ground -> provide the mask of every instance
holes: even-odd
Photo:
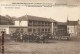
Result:
[[[22,42],[24,43],[20,42],[16,42],[10,41],[6,43],[5,44],[5,54],[80,54],[80,36],[74,36],[76,37],[72,37],[71,40],[67,41],[68,40],[54,40],[48,41],[51,43],[27,43],[29,42],[26,43]]]

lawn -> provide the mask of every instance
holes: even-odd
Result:
[[[76,37],[72,38],[70,41],[64,40],[66,41],[60,40],[55,40],[49,41],[52,43],[30,43],[26,42],[28,43],[17,42],[13,42],[5,43],[5,54],[80,54],[80,37],[74,38]]]

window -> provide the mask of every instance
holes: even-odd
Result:
[[[44,23],[46,22],[42,22],[42,26],[44,26]]]
[[[45,26],[47,26],[47,22],[46,21]]]
[[[38,22],[37,21],[33,21],[33,26],[37,26],[38,24]]]
[[[33,29],[33,32],[36,32],[36,29]]]
[[[32,28],[30,28],[29,27],[28,32],[32,32]]]
[[[47,31],[47,29],[44,30]]]
[[[29,23],[32,23],[32,21],[29,21]]]
[[[41,30],[44,31],[44,29]]]
[[[31,26],[33,25],[33,22],[31,21],[29,21],[28,25]]]
[[[50,31],[50,29],[47,30]]]

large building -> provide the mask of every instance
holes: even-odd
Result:
[[[71,33],[71,36],[77,36],[78,34],[78,30],[79,20],[77,21],[71,21],[67,20],[67,30],[70,35]]]
[[[67,23],[65,22],[58,22],[57,25],[57,34],[63,36],[67,35],[68,34],[67,31]]]
[[[11,25],[0,25],[0,35],[1,37],[1,32],[4,31],[5,31],[6,34],[9,34],[14,33],[19,31],[22,32],[24,28],[24,31],[26,31],[26,27],[23,27]],[[19,29],[20,27],[20,31]]]
[[[40,17],[28,15],[23,15],[25,16],[22,16],[18,18],[15,19],[14,24],[15,25],[0,25],[0,34],[1,32],[1,31],[5,31],[6,34],[17,33],[17,32],[22,33],[33,34],[31,33],[43,34],[41,33],[45,34],[49,34],[47,33],[53,34],[57,34],[57,32],[60,36],[60,34],[64,34],[68,33],[72,35],[73,36],[75,36],[80,35],[80,20],[76,21],[71,21],[67,20],[67,22],[58,22],[50,18]]]
[[[54,30],[56,29],[55,24],[56,26],[56,21],[50,18],[38,17],[37,16],[25,15],[26,16],[19,17],[19,18],[15,20],[15,26],[24,27],[26,28],[26,33],[40,33],[38,34],[45,33],[54,33],[55,31]],[[18,29],[20,29],[19,27]]]
[[[10,34],[16,32],[25,33],[30,34],[35,33],[40,34],[44,33],[42,34],[48,34],[48,33],[52,34],[56,32],[57,28],[56,23],[58,22],[50,18],[40,17],[28,15],[25,15],[20,17],[16,19],[15,20],[14,25],[0,25],[0,31],[5,31],[6,34]]]

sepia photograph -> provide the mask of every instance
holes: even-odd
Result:
[[[0,0],[0,54],[80,54],[80,0]]]

